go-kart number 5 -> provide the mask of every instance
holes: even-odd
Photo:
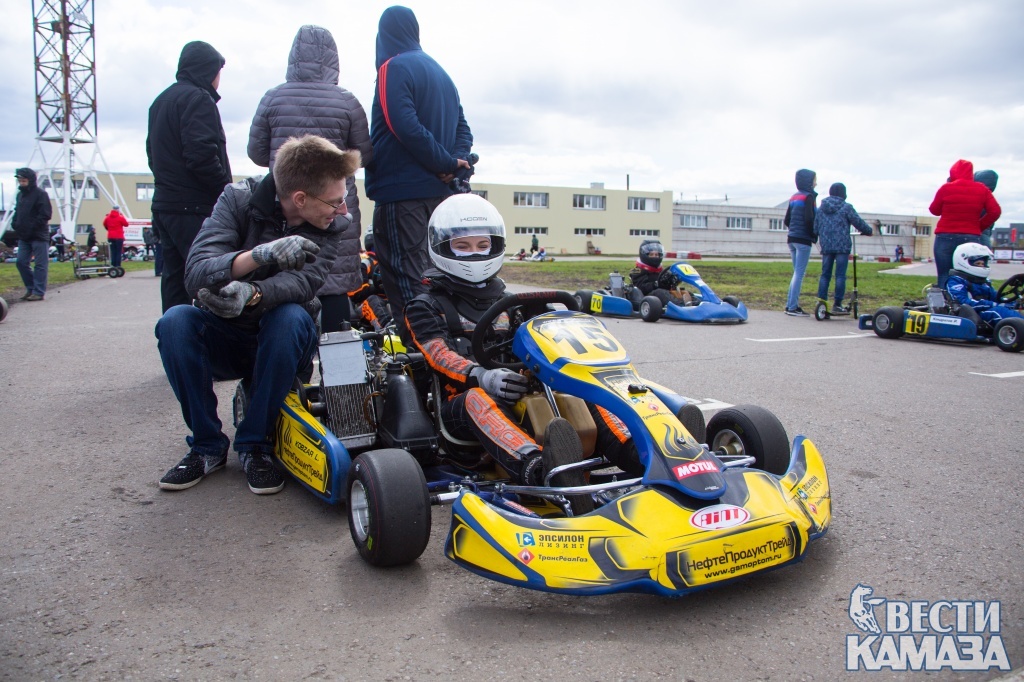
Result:
[[[927,333],[930,320],[930,314],[918,311],[908,311],[908,316],[905,325],[905,334],[923,335]]]

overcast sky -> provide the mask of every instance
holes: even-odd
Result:
[[[1024,5],[1018,0],[858,0],[854,2],[659,0],[516,1],[408,2],[419,18],[422,47],[448,71],[459,90],[480,158],[475,180],[498,183],[625,188],[627,174],[632,190],[672,190],[675,198],[728,199],[738,205],[773,206],[789,198],[796,168],[815,169],[822,196],[836,180],[846,183],[850,201],[859,211],[923,214],[956,158],[1000,173],[996,196],[1004,210],[998,225],[1024,220]],[[320,0],[96,0],[95,9],[99,143],[111,171],[144,171],[147,110],[154,97],[173,81],[181,46],[191,40],[207,40],[225,56],[220,105],[234,174],[261,173],[245,156],[248,128],[262,93],[284,80],[287,54],[297,28],[310,22],[330,29],[339,43],[342,85],[353,92],[369,114],[375,80],[374,47],[378,18],[389,2],[324,2]],[[31,0],[0,0],[0,173],[8,202],[13,190],[13,169],[28,162],[36,142]]]

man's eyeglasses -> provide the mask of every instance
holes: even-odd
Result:
[[[347,212],[347,207],[343,198],[340,203],[336,204],[325,200],[314,194],[307,192],[307,196],[310,196],[316,199],[322,203],[329,206],[336,212],[340,211],[344,208]]]

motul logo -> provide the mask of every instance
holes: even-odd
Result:
[[[750,519],[750,513],[742,507],[731,505],[719,504],[696,511],[690,518],[691,525],[697,528],[705,530],[717,530],[741,525]]]
[[[716,473],[719,471],[717,467],[713,462],[705,460],[700,460],[685,464],[681,464],[671,468],[679,481],[691,476],[706,473]]]

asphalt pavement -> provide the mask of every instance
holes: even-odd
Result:
[[[160,314],[158,280],[148,272],[133,272],[120,279],[99,278],[52,289],[41,303],[16,303],[0,327],[0,478],[3,482],[0,540],[0,679],[331,679],[362,680],[524,678],[543,680],[669,679],[676,680],[752,680],[921,679],[923,673],[847,672],[848,637],[861,635],[850,615],[853,589],[863,584],[888,601],[999,600],[999,633],[1012,666],[1024,666],[1024,578],[1020,491],[1024,489],[1020,407],[1024,386],[1024,357],[987,346],[881,340],[846,318],[822,322],[759,310],[740,326],[692,326],[671,321],[605,320],[610,331],[629,351],[639,373],[700,401],[708,415],[729,404],[756,403],[776,412],[792,437],[803,433],[817,444],[826,460],[833,493],[834,525],[799,564],[675,600],[636,594],[573,598],[504,586],[465,572],[443,557],[449,510],[435,507],[431,541],[424,555],[411,566],[381,571],[364,564],[351,543],[343,510],[319,503],[292,482],[273,497],[250,494],[237,458],[194,488],[174,493],[158,490],[157,480],[188,451],[180,411],[161,368],[152,329]],[[988,679],[1003,674],[959,672],[947,666],[926,679]],[[231,381],[216,384],[228,436]]]

